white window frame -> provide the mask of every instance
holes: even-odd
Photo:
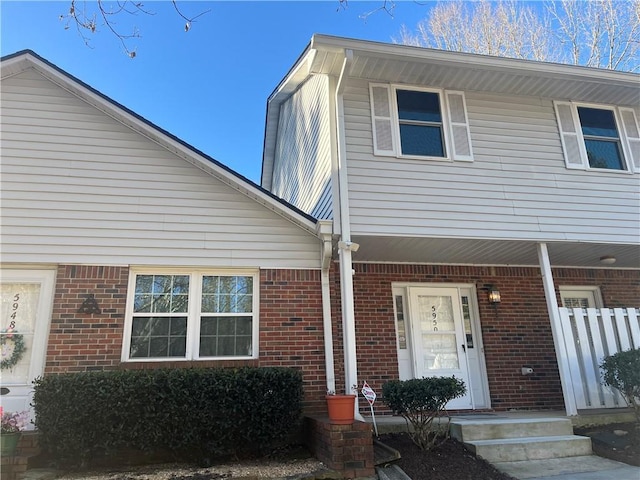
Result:
[[[617,173],[627,173],[640,172],[640,130],[634,109],[609,105],[575,102],[554,101],[554,106],[562,145],[566,168],[590,171]],[[621,147],[623,168],[619,169],[593,168],[589,164],[584,137],[578,111],[579,107],[612,111]],[[573,125],[568,125],[573,131],[567,129],[564,124],[561,109],[569,109]],[[577,143],[579,158],[571,158],[569,143],[575,140]],[[624,115],[628,122],[623,122]]]
[[[592,297],[594,301],[594,308],[603,308],[603,304],[601,292],[600,288],[597,286],[582,286],[564,285],[559,286],[559,290],[561,301],[562,306],[564,306],[564,298],[571,295],[576,296]]]
[[[203,360],[216,360],[220,361],[257,359],[259,355],[259,272],[255,270],[209,269],[196,269],[152,268],[150,269],[131,269],[129,274],[126,309],[121,361],[128,363],[153,362],[173,362]],[[189,276],[189,297],[187,317],[186,353],[184,357],[143,357],[129,358],[130,353],[136,278],[140,275],[182,275]],[[239,276],[252,277],[253,281],[252,304],[252,354],[248,356],[200,356],[199,352],[202,287],[202,280],[203,276]]]
[[[470,132],[468,114],[464,92],[400,84],[387,84],[369,83],[374,155],[385,156],[393,156],[397,158],[421,160],[450,161],[466,161],[470,162],[474,161]],[[397,90],[424,92],[437,94],[439,102],[442,121],[442,132],[444,157],[416,155],[406,155],[402,153],[400,130],[400,123],[397,100]],[[377,122],[390,124],[392,145],[387,148],[383,148],[378,140],[376,126]],[[374,103],[374,89],[387,89],[388,115],[376,114],[380,110]],[[464,140],[466,149],[470,153],[464,154],[457,152],[454,143],[454,132],[455,128],[462,129],[466,136]],[[452,96],[457,96],[463,111],[459,113],[464,117],[464,122],[452,122],[452,102],[448,99]],[[385,105],[382,110],[387,110]]]

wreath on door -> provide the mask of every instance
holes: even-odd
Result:
[[[14,330],[9,329],[0,330],[0,369],[3,370],[12,368],[20,361],[26,349],[23,335],[18,333]]]

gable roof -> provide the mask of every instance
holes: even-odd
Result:
[[[309,232],[317,236],[317,220],[211,157],[112,99],[30,50],[24,50],[0,58],[1,78],[6,78],[20,73],[32,67],[46,78],[61,87],[77,96],[89,104],[140,134],[148,138],[174,154],[197,167],[201,170]]]
[[[478,91],[607,104],[637,106],[640,99],[640,75],[632,73],[570,65],[490,56],[360,40],[316,34],[297,61],[269,97],[267,107],[261,184],[269,189],[274,159],[279,107],[309,76],[319,74],[339,76],[345,59],[349,55],[348,77],[383,82],[412,84],[466,91]]]

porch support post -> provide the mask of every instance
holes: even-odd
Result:
[[[355,314],[353,292],[353,275],[352,252],[358,250],[358,245],[351,241],[350,221],[348,195],[348,185],[346,159],[346,146],[343,97],[344,81],[350,70],[354,52],[345,49],[342,68],[336,85],[335,100],[338,186],[340,218],[340,232],[341,240],[338,244],[342,309],[345,382],[345,394],[357,393],[358,382],[355,325]],[[359,411],[357,397],[354,407],[355,418],[360,421],[364,420]]]
[[[537,243],[537,250],[542,276],[549,317],[551,326],[564,400],[566,413],[569,416],[577,416],[577,411],[576,401],[572,386],[569,367],[561,324],[560,316],[551,268],[546,243]]]

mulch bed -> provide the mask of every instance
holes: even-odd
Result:
[[[592,440],[592,445],[594,453],[600,456],[635,466],[640,466],[640,425],[632,423],[615,424],[575,428],[573,432],[577,435],[589,436]]]
[[[477,458],[455,439],[450,438],[444,444],[429,451],[420,450],[406,433],[383,434],[380,439],[383,443],[397,450],[401,453],[402,458],[395,463],[413,480],[513,480],[513,477],[503,473],[482,459]]]

